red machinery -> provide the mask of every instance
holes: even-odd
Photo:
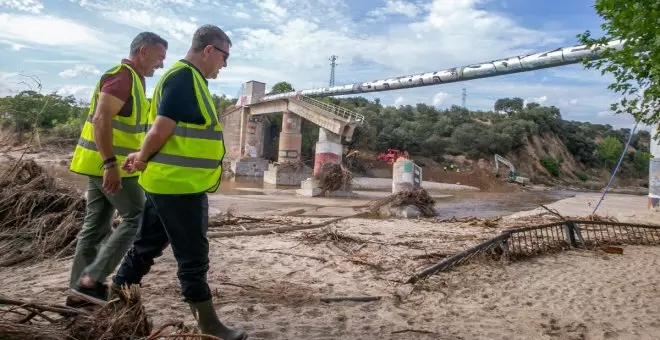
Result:
[[[397,149],[388,149],[386,153],[379,153],[377,156],[378,160],[392,164],[399,158],[403,157],[404,158],[409,158],[409,155],[407,151],[401,151]]]

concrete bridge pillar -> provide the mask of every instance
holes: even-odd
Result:
[[[291,162],[296,162],[301,160],[301,145],[302,139],[301,128],[302,118],[299,116],[291,112],[285,111],[283,113],[281,134],[280,132],[279,140],[278,163]]]
[[[249,117],[246,126],[246,141],[243,152],[242,156],[247,157],[262,157],[263,155],[265,126],[264,117]]]
[[[331,132],[323,128],[319,128],[319,139],[316,145],[314,171],[313,173],[315,177],[319,174],[321,167],[325,164],[341,164],[342,158],[343,148],[341,144],[341,136]]]
[[[392,193],[396,193],[404,191],[407,191],[422,187],[422,168],[416,164],[412,160],[402,157],[397,159],[393,165],[393,170]]]

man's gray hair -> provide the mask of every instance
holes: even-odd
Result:
[[[193,52],[199,52],[203,50],[206,46],[221,42],[227,42],[232,47],[232,42],[228,36],[223,30],[218,27],[214,25],[207,24],[200,27],[194,32],[191,48]]]
[[[135,55],[139,52],[142,47],[151,46],[158,44],[162,44],[167,50],[168,46],[167,41],[158,35],[152,32],[141,32],[135,37],[131,43],[130,48],[130,54]]]

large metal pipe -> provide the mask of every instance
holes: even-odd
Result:
[[[584,58],[593,59],[600,59],[603,48],[597,47],[588,48],[585,44],[556,49],[551,51],[537,53],[481,63],[472,65],[457,67],[439,71],[398,77],[394,77],[366,82],[311,89],[264,96],[261,101],[293,97],[299,94],[309,96],[330,96],[385,91],[450,83],[536,70],[580,63]],[[606,48],[621,49],[624,42],[620,40],[614,40],[607,43]]]

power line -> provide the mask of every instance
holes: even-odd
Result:
[[[462,91],[462,107],[465,108],[466,108],[466,99],[467,95],[466,88],[463,88]]]
[[[335,73],[336,61],[338,58],[338,56],[334,55],[332,55],[329,60],[331,61],[331,70],[330,75],[329,86],[334,86],[335,82]]]

